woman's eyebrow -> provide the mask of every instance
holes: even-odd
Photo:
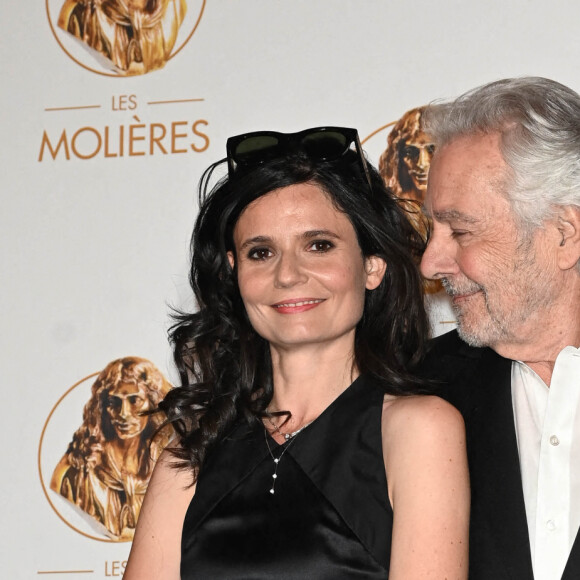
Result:
[[[264,244],[270,243],[272,242],[272,238],[267,236],[254,236],[256,237],[249,238],[242,243],[240,247],[240,251],[250,245],[263,243]]]
[[[331,230],[323,229],[318,229],[314,230],[308,230],[299,235],[301,239],[309,240],[318,237],[325,237],[335,239],[340,239],[340,236]],[[275,240],[268,236],[260,235],[249,238],[242,243],[239,249],[240,252],[250,245],[259,244],[271,244]]]
[[[327,237],[339,240],[340,236],[334,232],[330,230],[322,229],[318,229],[316,230],[310,230],[305,232],[300,236],[306,239],[311,239],[317,237]]]

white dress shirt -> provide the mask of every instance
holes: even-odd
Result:
[[[432,338],[448,332],[457,327],[456,316],[452,309],[451,297],[443,290],[436,293],[425,295],[424,300],[430,323],[430,337]]]
[[[580,349],[569,346],[561,351],[556,360],[549,389],[535,372],[524,363],[515,360],[512,364],[512,398],[533,568],[535,580],[560,580],[580,525]]]

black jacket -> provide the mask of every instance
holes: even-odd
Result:
[[[465,419],[472,497],[470,536],[470,580],[533,580],[530,550],[511,397],[511,360],[505,359],[490,349],[470,347],[459,338],[455,330],[432,340],[425,364],[425,372],[429,377],[438,381],[436,388],[439,395],[457,407]],[[561,580],[580,580],[580,541],[577,537]]]

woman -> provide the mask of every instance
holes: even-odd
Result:
[[[206,195],[208,176],[202,182],[200,212],[194,229],[191,279],[200,312],[182,317],[174,329],[175,356],[184,386],[169,393],[162,405],[179,437],[173,456],[167,451],[156,466],[140,517],[124,580],[219,578],[343,579],[466,578],[468,511],[469,497],[462,420],[452,406],[432,396],[410,396],[423,388],[412,372],[420,357],[427,325],[422,304],[421,283],[410,248],[413,232],[376,171],[366,164],[355,129],[328,127],[287,134],[265,132],[239,136],[228,140],[228,175]]]

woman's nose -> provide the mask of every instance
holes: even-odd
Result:
[[[299,257],[292,253],[287,253],[280,256],[276,265],[275,278],[275,286],[281,288],[294,286],[294,285],[303,283],[307,280],[307,276],[301,263],[300,257]]]

